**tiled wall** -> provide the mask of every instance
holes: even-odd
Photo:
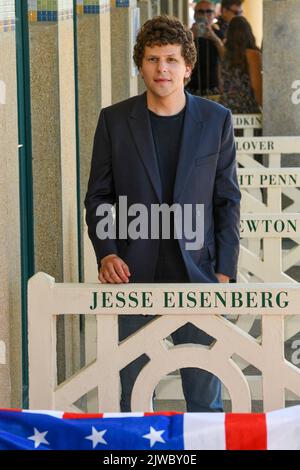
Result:
[[[77,14],[81,15],[84,14],[91,14],[102,13],[106,12],[110,10],[110,0],[77,0]]]
[[[28,13],[29,21],[33,22],[42,21],[54,21],[72,18],[73,14],[73,0],[17,0],[20,1],[28,1]],[[110,11],[111,2],[116,7],[129,7],[129,0],[77,0],[76,7],[77,15],[88,14],[95,14],[104,13]],[[0,32],[11,31],[15,29],[15,0],[0,0]]]
[[[28,9],[29,21],[33,22],[40,21],[54,21],[67,19],[72,18],[73,14],[73,0],[28,0]]]
[[[14,0],[0,0],[0,32],[2,32],[11,31],[15,29],[15,4]]]
[[[38,21],[56,21],[71,18],[73,15],[73,0],[28,0],[29,21],[35,22]],[[77,0],[76,5],[76,10],[78,15],[87,14],[97,14],[109,11],[110,7],[110,0]]]
[[[118,8],[124,8],[129,7],[130,3],[130,0],[115,0],[115,6]]]

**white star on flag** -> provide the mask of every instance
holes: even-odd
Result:
[[[95,427],[92,427],[92,434],[84,438],[91,440],[93,444],[93,450],[99,443],[104,444],[108,445],[106,444],[108,443],[104,440],[103,436],[107,431],[108,430],[98,431],[97,431]]]
[[[34,441],[34,447],[37,448],[41,445],[39,444],[44,444],[49,445],[49,443],[45,438],[45,437],[48,432],[48,431],[43,432],[39,432],[37,428],[34,428],[34,435],[28,437],[28,439]]]
[[[159,431],[155,430],[151,425],[150,427],[150,433],[143,436],[142,437],[150,440],[150,447],[153,447],[156,442],[158,442],[165,443],[164,439],[160,436],[165,432],[165,430],[161,430]]]

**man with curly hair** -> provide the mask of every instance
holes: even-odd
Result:
[[[90,177],[85,201],[89,233],[97,258],[100,282],[118,284],[132,282],[187,283],[228,282],[236,277],[237,261],[239,249],[239,216],[240,194],[237,182],[235,149],[230,111],[215,103],[191,95],[184,90],[196,60],[196,52],[192,34],[178,19],[165,16],[159,16],[147,21],[139,31],[134,51],[134,60],[145,83],[146,93],[102,109],[95,135]],[[204,208],[203,245],[195,249],[187,249],[187,233],[177,238],[174,233],[167,239],[161,237],[122,237],[118,231],[117,237],[99,237],[99,221],[103,220],[98,207],[104,204],[115,204],[115,220],[120,221],[120,196],[127,196],[128,205],[143,203],[150,213],[153,206],[159,204],[197,207],[201,203]],[[188,412],[222,411],[220,380],[209,372],[195,368],[185,368],[180,371]],[[121,411],[131,411],[131,396],[134,383],[140,371],[150,359],[144,354],[129,364],[120,372],[122,392],[121,397]],[[185,323],[172,336],[174,344],[194,343],[210,346],[214,339],[191,323]],[[119,340],[123,340],[153,319],[153,316],[132,315],[119,315]],[[200,211],[195,209],[193,213],[193,224],[197,219]],[[175,224],[175,215],[170,221],[171,229]]]

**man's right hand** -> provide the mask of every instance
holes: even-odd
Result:
[[[129,269],[127,265],[121,258],[114,254],[104,256],[101,261],[98,278],[101,283],[111,283],[115,284],[124,283],[128,283],[129,281],[130,273]]]

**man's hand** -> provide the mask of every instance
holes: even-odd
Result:
[[[218,41],[219,38],[218,37],[211,26],[212,25],[206,24],[206,31],[203,37],[214,41]],[[192,24],[191,30],[195,39],[198,37],[199,27],[198,23],[196,22]]]
[[[114,254],[104,256],[101,261],[101,266],[100,266],[98,278],[101,283],[113,283],[111,284],[128,283],[129,281],[130,273],[129,269],[127,265],[121,258]]]
[[[204,37],[207,39],[209,39],[216,42],[219,38],[218,37],[214,31],[211,25],[207,24],[206,27],[206,31]]]
[[[230,281],[230,277],[221,273],[216,273],[216,277],[217,277],[220,283],[228,283]]]
[[[219,57],[222,59],[224,56],[224,45],[222,41],[215,32],[214,29],[211,25],[207,25],[206,28],[205,38],[211,40],[215,45],[218,51]]]

